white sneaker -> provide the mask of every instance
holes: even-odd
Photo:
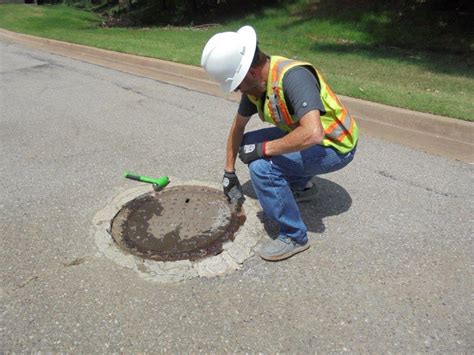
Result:
[[[261,258],[268,261],[278,261],[286,259],[309,248],[310,244],[308,240],[303,244],[300,244],[287,237],[279,236],[278,238],[266,244],[263,248],[260,253]]]

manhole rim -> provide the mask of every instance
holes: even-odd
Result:
[[[119,211],[111,221],[110,234],[120,248],[126,252],[144,259],[159,261],[174,261],[185,260],[196,261],[223,252],[223,245],[228,241],[233,241],[235,232],[242,226],[245,220],[245,214],[241,218],[236,212],[234,207],[227,203],[222,191],[206,186],[189,184],[172,186],[157,194],[153,191],[148,192],[125,203]],[[216,235],[210,235],[211,239],[206,239],[204,233],[209,233],[210,229],[200,230],[197,238],[202,238],[197,242],[191,238],[181,240],[179,244],[169,250],[161,244],[153,245],[153,241],[142,242],[141,238],[136,239],[134,232],[134,224],[133,219],[136,213],[144,206],[151,204],[170,204],[174,205],[184,192],[185,195],[194,193],[198,202],[200,199],[211,200],[220,210],[225,209],[228,218],[215,231]],[[159,217],[164,233],[168,232],[169,224],[165,224],[170,215],[165,215]],[[212,227],[206,218],[202,223],[206,227]],[[185,228],[189,225],[190,218],[183,221]],[[182,211],[189,213],[184,205]],[[147,221],[140,221],[141,225]],[[211,204],[207,208],[212,209]],[[160,250],[157,246],[164,249]]]
[[[120,266],[138,272],[141,277],[151,281],[155,281],[163,283],[174,283],[197,277],[211,278],[241,269],[245,261],[253,257],[260,240],[265,235],[263,224],[259,221],[257,214],[260,210],[258,203],[254,200],[247,198],[243,207],[246,217],[246,221],[235,234],[234,241],[224,243],[222,253],[195,261],[186,260],[172,261],[157,261],[145,259],[127,252],[120,248],[113,239],[110,230],[112,221],[122,208],[126,204],[132,200],[149,194],[153,189],[148,185],[144,184],[123,191],[111,199],[107,205],[96,213],[93,219],[95,243],[98,249],[98,255],[108,258]],[[201,186],[221,190],[221,185],[196,180],[184,181],[171,177],[172,186]]]

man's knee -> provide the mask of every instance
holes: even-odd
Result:
[[[251,177],[254,178],[260,178],[264,177],[268,175],[271,169],[271,162],[265,159],[258,159],[253,161],[248,165]]]

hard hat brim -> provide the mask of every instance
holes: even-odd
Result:
[[[227,84],[222,85],[222,89],[226,92],[231,92],[235,90],[241,83],[243,81],[249,70],[255,53],[257,42],[257,38],[255,30],[250,26],[246,25],[241,28],[236,32],[242,37],[245,44],[245,53],[242,58],[240,67],[233,79],[230,86],[226,83]]]

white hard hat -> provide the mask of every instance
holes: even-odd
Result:
[[[207,43],[203,50],[201,61],[201,65],[213,80],[218,82],[224,92],[232,92],[238,87],[245,77],[251,65],[255,52],[257,40],[255,30],[250,26],[244,26],[236,32],[225,32],[214,35]]]

